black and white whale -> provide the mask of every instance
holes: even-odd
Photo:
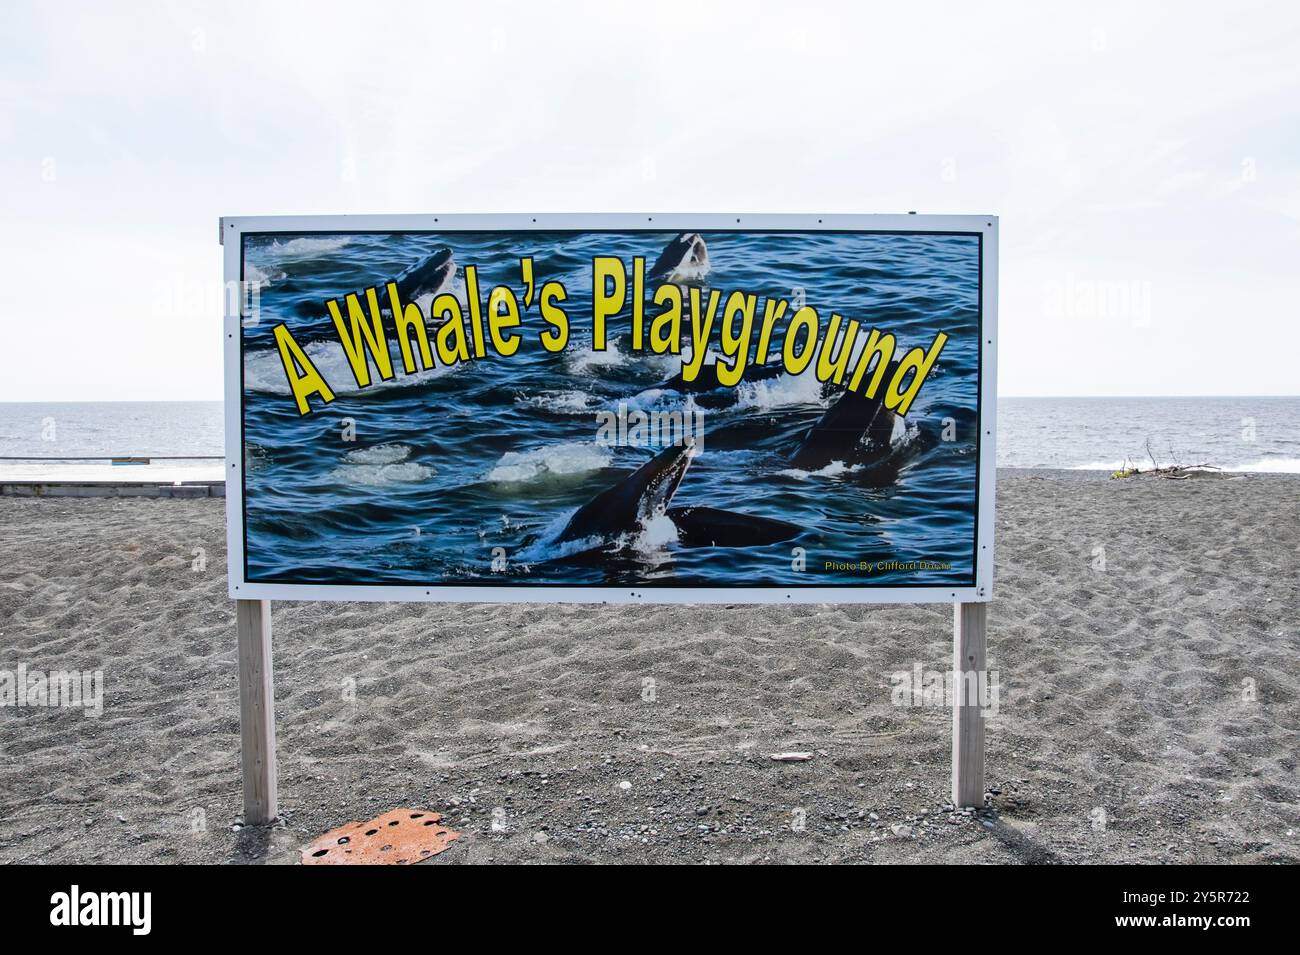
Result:
[[[799,470],[818,471],[837,461],[848,466],[863,466],[870,467],[884,463],[890,458],[893,450],[892,439],[898,416],[884,404],[885,392],[898,367],[897,362],[891,362],[881,380],[881,385],[874,397],[870,398],[847,388],[841,396],[803,436],[791,459],[791,466]]]
[[[651,268],[647,276],[650,285],[690,283],[700,281],[711,269],[707,247],[702,237],[697,233],[681,233],[668,243]]]
[[[678,543],[687,546],[758,546],[789,540],[801,533],[802,528],[783,521],[741,514],[704,506],[670,507],[670,503],[693,459],[694,446],[688,444],[671,446],[660,452],[630,475],[594,497],[575,512],[557,538],[558,543],[597,539],[599,546],[608,546],[638,532],[647,522],[665,515],[678,530]]]
[[[393,280],[397,287],[399,299],[403,304],[435,296],[449,289],[456,273],[456,266],[451,248],[441,247],[408,267]],[[385,303],[388,299],[381,294],[381,298]]]
[[[692,445],[678,445],[665,449],[626,478],[592,498],[574,513],[556,540],[563,542],[595,538],[610,540],[636,530],[643,524],[666,511],[690,464],[693,451]]]

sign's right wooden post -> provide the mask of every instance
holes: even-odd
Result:
[[[954,664],[952,775],[952,801],[955,808],[979,808],[983,805],[984,786],[985,732],[979,688],[985,684],[986,658],[986,603],[954,603]]]

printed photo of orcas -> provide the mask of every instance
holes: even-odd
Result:
[[[685,475],[695,454],[693,443],[665,448],[630,475],[594,497],[575,512],[557,538],[558,542],[596,540],[604,548],[639,532],[647,522],[658,516],[665,516],[675,525],[680,545],[694,547],[736,547],[759,546],[790,540],[802,533],[802,528],[784,521],[742,514],[705,506],[671,507],[670,503]]]
[[[790,325],[770,328],[764,363],[733,353],[716,309],[707,342],[692,342],[692,293],[706,303],[738,283],[778,293],[805,269],[824,268],[834,285],[813,291],[844,296],[845,310],[893,328],[893,294],[871,294],[876,272],[859,268],[859,247],[821,239],[774,262],[770,239],[634,230],[609,240],[570,235],[495,237],[428,233],[349,241],[349,252],[332,239],[304,244],[268,240],[256,245],[255,276],[264,281],[263,307],[275,315],[305,310],[294,334],[350,412],[363,404],[376,453],[364,457],[349,450],[320,482],[376,529],[377,542],[405,521],[438,520],[449,546],[413,548],[396,560],[376,552],[375,569],[407,579],[429,567],[449,580],[478,579],[484,549],[506,544],[508,572],[541,581],[700,585],[786,578],[790,547],[838,553],[921,539],[932,523],[941,534],[967,517],[962,478],[971,471],[973,448],[955,436],[978,433],[978,412],[955,399],[966,383],[950,379],[905,419],[884,406],[900,363],[873,355],[862,384],[881,379],[881,393],[872,398],[816,376],[828,366],[856,375],[869,343],[839,322],[817,329],[801,375],[789,375],[782,360]],[[545,253],[538,275],[573,283],[568,315],[576,330],[569,355],[531,346],[513,360],[466,363],[455,374],[397,375],[387,388],[364,390],[348,387],[355,357],[325,302],[374,287],[395,370],[402,333],[390,312],[389,282],[403,306],[418,305],[430,334],[443,327],[431,301],[452,291],[464,306],[463,267],[476,262],[495,282],[513,279],[517,253]],[[663,299],[643,303],[642,348],[635,348],[626,294],[614,319],[608,355],[588,355],[587,264],[595,248],[652,264],[640,291],[647,296],[666,284],[683,293],[681,354],[657,353],[646,344],[645,323],[663,314]],[[269,445],[294,449],[278,467],[296,467],[312,445],[317,419],[299,423],[283,412],[285,361],[262,329],[250,329],[245,361],[245,414]],[[275,546],[291,547],[288,523],[272,504],[264,504],[257,531]],[[542,330],[540,308],[519,309],[526,335]],[[723,384],[727,368],[744,359],[740,382]],[[353,569],[340,563],[321,579],[344,579]],[[691,382],[682,369],[692,356],[703,361]],[[946,314],[909,314],[907,321],[945,321]],[[900,281],[909,277],[910,259],[897,266]]]

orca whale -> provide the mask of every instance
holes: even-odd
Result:
[[[558,537],[559,543],[590,538],[612,539],[635,530],[646,521],[666,512],[668,504],[689,467],[693,453],[693,444],[668,447],[637,469],[633,474],[597,495],[576,511]]]
[[[711,268],[706,244],[698,233],[681,233],[668,243],[649,271],[647,278],[651,284],[682,283],[700,280]]]
[[[791,539],[802,532],[802,528],[787,522],[699,506],[669,507],[670,501],[678,489],[695,453],[694,445],[674,445],[660,452],[626,478],[598,494],[575,512],[557,538],[557,542],[565,542],[598,539],[601,547],[637,531],[645,522],[659,516],[667,516],[677,529],[679,543],[688,546],[759,546]]]
[[[859,465],[872,466],[885,462],[891,455],[891,441],[897,415],[884,406],[885,391],[897,368],[897,362],[891,362],[882,379],[882,384],[875,397],[869,398],[855,391],[847,390],[804,435],[791,460],[791,466],[800,470],[818,471],[837,461],[849,466]]]
[[[393,280],[397,286],[399,298],[404,304],[427,296],[434,296],[448,289],[456,271],[456,266],[452,252],[448,247],[442,247],[408,267]]]

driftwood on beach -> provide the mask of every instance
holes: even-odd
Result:
[[[1127,458],[1120,469],[1112,473],[1112,479],[1120,479],[1143,475],[1149,475],[1174,480],[1182,480],[1201,474],[1220,471],[1218,467],[1207,463],[1189,464],[1176,463],[1163,466],[1159,465],[1152,451],[1149,437],[1146,443],[1147,454],[1152,467],[1145,469],[1130,464]],[[1175,458],[1174,452],[1170,449],[1170,456]]]

